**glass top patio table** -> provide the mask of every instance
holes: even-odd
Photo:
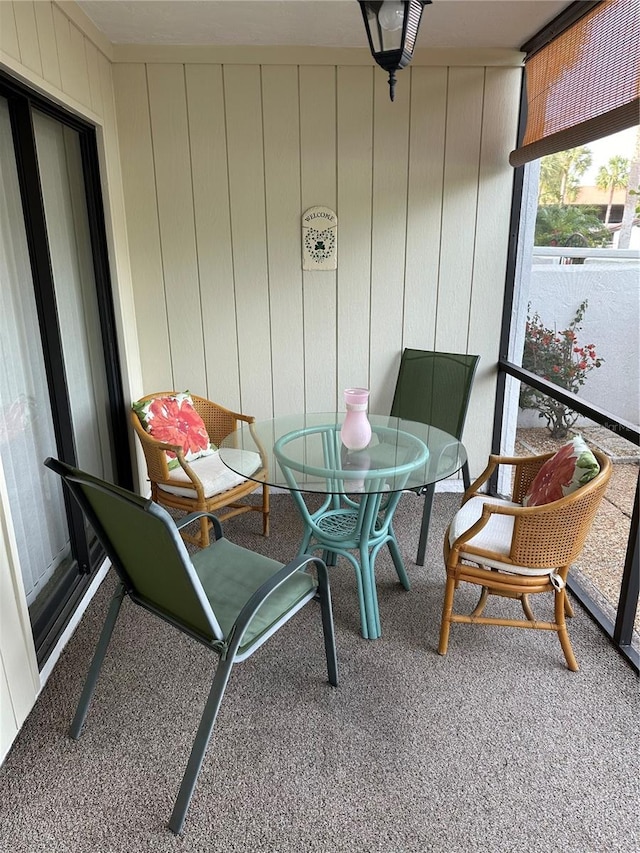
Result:
[[[466,462],[466,450],[456,438],[434,427],[388,416],[368,415],[373,433],[368,446],[362,450],[349,450],[341,443],[341,430],[346,414],[334,412],[283,416],[275,419],[247,424],[225,438],[220,447],[220,457],[229,468],[250,479],[256,469],[259,454],[267,473],[264,483],[289,490],[303,521],[303,535],[298,554],[310,554],[320,550],[327,565],[335,565],[340,556],[355,570],[362,636],[368,639],[377,639],[381,634],[375,575],[376,556],[383,545],[387,545],[400,582],[409,591],[410,584],[393,528],[392,519],[402,494],[405,490],[418,490],[455,472]],[[318,493],[324,496],[319,508],[311,511],[302,493]]]
[[[268,473],[265,482],[270,486],[293,490],[326,494],[347,494],[389,492],[418,489],[446,478],[461,468],[467,458],[464,446],[453,436],[432,426],[388,416],[369,414],[368,418],[372,428],[372,438],[366,449],[359,451],[349,451],[340,442],[340,431],[346,415],[343,411],[288,415],[244,425],[224,439],[220,446],[220,458],[230,469],[250,479],[255,466],[256,452],[261,455]]]

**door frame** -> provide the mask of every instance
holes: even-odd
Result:
[[[0,95],[8,101],[29,257],[32,273],[57,451],[60,458],[74,466],[76,461],[62,350],[62,338],[56,317],[55,296],[32,118],[33,109],[43,113],[78,133],[99,318],[109,407],[109,428],[115,479],[120,486],[133,489],[133,478],[127,421],[128,409],[125,403],[108,253],[96,126],[40,95],[0,70]],[[65,490],[64,497],[73,554],[76,558],[57,585],[50,602],[32,627],[38,667],[43,667],[86,592],[104,558],[101,546],[88,547],[82,514]]]

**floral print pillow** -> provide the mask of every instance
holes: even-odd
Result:
[[[545,462],[534,479],[527,494],[523,500],[523,506],[530,507],[543,505],[567,496],[594,478],[600,471],[599,465],[595,457],[584,441],[581,436],[576,436],[559,449],[554,456]]]
[[[185,460],[189,462],[215,452],[217,448],[210,441],[204,423],[194,407],[189,391],[163,397],[157,397],[151,400],[134,402],[132,406],[146,432],[162,442],[182,446]],[[171,451],[166,452],[169,470],[180,466],[175,453]]]

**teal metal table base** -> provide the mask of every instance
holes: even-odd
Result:
[[[274,453],[291,488],[291,492],[304,524],[304,533],[298,556],[322,550],[326,564],[335,565],[338,556],[344,557],[353,567],[356,575],[362,634],[365,639],[376,639],[382,636],[375,579],[375,559],[381,547],[387,545],[401,583],[408,591],[410,584],[392,527],[392,518],[402,494],[402,486],[411,471],[428,460],[428,449],[421,440],[412,435],[384,427],[373,427],[376,440],[392,434],[394,438],[393,454],[390,458],[384,445],[371,446],[350,456],[341,443],[340,432],[334,424],[291,431],[275,442]],[[310,513],[295,475],[302,471],[306,474],[324,479],[327,494],[320,508]],[[309,453],[303,464],[285,453],[289,444],[310,436],[321,439],[322,458],[314,465]],[[393,477],[394,489],[389,486],[389,477]]]
[[[392,524],[392,518],[402,493],[397,492],[390,495],[374,494],[364,494],[359,500],[343,495],[329,495],[320,508],[310,513],[300,492],[291,491],[306,529],[297,556],[322,551],[325,563],[330,566],[335,565],[337,556],[342,556],[353,566],[356,576],[362,635],[365,639],[378,639],[381,635],[381,628],[375,578],[375,559],[380,549],[387,544],[399,579],[405,589],[410,590],[410,582],[398,546]]]

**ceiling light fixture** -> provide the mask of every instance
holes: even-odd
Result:
[[[390,100],[394,100],[396,78],[395,73],[409,64],[411,60],[424,6],[433,0],[358,0],[361,8],[371,52],[375,61],[389,74]]]

